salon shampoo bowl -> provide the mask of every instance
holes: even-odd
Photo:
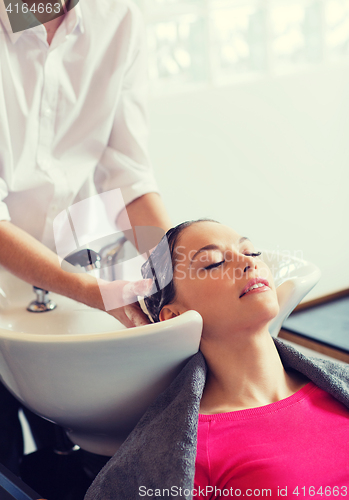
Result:
[[[191,356],[198,351],[202,328],[202,318],[196,311],[189,311],[182,316],[168,322],[127,329],[111,316],[56,294],[50,294],[57,306],[53,311],[37,314],[29,312],[25,308],[34,297],[31,286],[1,270],[0,275],[0,373],[2,381],[9,389],[27,408],[65,428],[70,439],[87,451],[112,456],[147,408],[172,381]]]
[[[58,307],[53,311],[37,314],[29,313],[25,308],[33,298],[32,287],[0,269],[0,373],[2,381],[21,402],[32,411],[64,427],[71,440],[87,451],[110,456],[114,453],[151,403],[168,386],[191,356],[198,351],[202,327],[202,318],[196,311],[189,311],[178,317],[161,323],[126,329],[117,321],[107,314],[58,295],[51,294]],[[278,294],[281,306],[280,313],[270,326],[270,333],[276,336],[283,321],[318,280],[320,275],[317,267],[307,262],[273,253],[264,252],[264,258],[272,269],[278,288]]]

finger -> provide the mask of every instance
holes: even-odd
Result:
[[[131,328],[134,326],[132,322],[130,320],[125,313],[123,308],[117,308],[119,309],[114,309],[110,311],[107,312],[127,328]]]
[[[141,326],[145,325],[150,324],[149,318],[146,316],[138,305],[129,305],[131,306],[126,306],[124,309],[126,315],[130,321],[133,325],[134,326]]]
[[[151,279],[143,279],[145,280],[141,280],[129,283],[130,287],[129,286],[129,291],[134,293],[134,295],[145,296],[151,289],[153,284],[153,280]]]
[[[106,282],[101,281],[99,284],[99,288],[101,293],[105,309],[107,311],[121,308],[133,303],[137,303],[137,296],[145,296],[148,291],[152,286],[153,282],[152,279],[146,279],[133,282],[122,281]]]
[[[136,296],[132,293],[128,293],[130,282],[127,281],[117,280],[109,282],[103,280],[99,280],[98,284],[99,288],[102,298],[105,310],[109,312],[123,307],[128,304],[136,301],[137,300]]]

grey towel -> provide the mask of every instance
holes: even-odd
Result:
[[[169,499],[170,498],[192,500],[192,493],[194,482],[199,407],[206,377],[206,364],[202,354],[199,352],[193,356],[170,386],[156,400],[148,409],[121,447],[100,472],[86,494],[85,500],[135,500],[139,498],[152,498],[144,493],[148,490],[153,490],[155,498]],[[273,339],[285,368],[293,368],[304,374],[318,386],[331,394],[349,408],[349,366],[327,360],[307,357],[278,339]]]

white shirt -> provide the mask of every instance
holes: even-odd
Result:
[[[53,219],[69,206],[100,192],[120,188],[125,205],[147,192],[158,192],[147,151],[147,128],[145,106],[147,95],[147,70],[142,16],[136,6],[129,0],[82,0],[66,14],[49,47],[45,27],[41,25],[13,34],[4,3],[0,0],[0,220],[10,220],[53,249]]]

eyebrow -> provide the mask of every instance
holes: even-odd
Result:
[[[194,255],[190,261],[190,265],[191,264],[196,256],[200,253],[207,250],[217,250],[222,251],[220,247],[217,245],[213,244],[209,244],[199,249]],[[250,241],[248,237],[241,237],[238,242],[238,244],[240,244],[244,241],[246,240]]]
[[[243,241],[247,240],[249,241],[251,240],[247,237],[241,237],[238,242],[240,245]]]

